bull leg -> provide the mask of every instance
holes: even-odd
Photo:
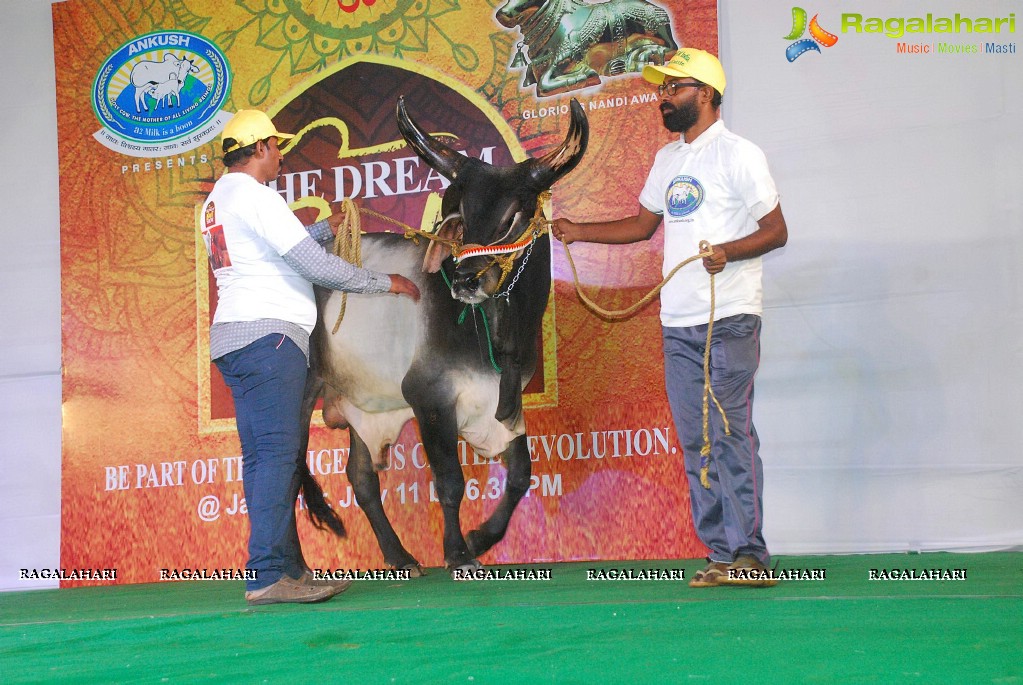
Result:
[[[424,575],[421,565],[403,546],[387,517],[381,501],[379,475],[373,467],[368,447],[354,429],[350,429],[350,454],[346,471],[359,505],[368,519],[383,555],[385,563],[390,567],[409,571],[411,576],[416,577]]]
[[[543,95],[553,95],[572,89],[600,85],[600,76],[584,60],[575,64],[565,63],[552,65],[541,77],[538,84],[538,92]]]
[[[511,518],[518,504],[529,488],[531,473],[531,464],[526,435],[517,437],[504,454],[507,467],[507,477],[505,491],[493,513],[478,529],[470,532],[467,537],[467,543],[471,554],[475,557],[482,555],[505,536]]]
[[[511,355],[501,355],[500,362],[502,371],[500,376],[498,405],[495,414],[495,418],[505,424],[510,430],[514,430],[521,418],[522,410],[522,379],[521,368],[516,358]]]
[[[438,498],[442,508],[444,524],[443,543],[445,564],[449,571],[470,571],[480,568],[480,564],[470,552],[460,527],[460,507],[464,494],[465,482],[457,452],[457,427],[454,420],[455,410],[451,408],[429,410],[424,416],[417,410],[416,415],[419,420],[420,432],[433,475]]]

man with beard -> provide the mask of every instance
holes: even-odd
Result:
[[[567,244],[576,241],[621,244],[649,240],[664,220],[664,275],[681,261],[700,252],[700,241],[709,242],[711,254],[703,259],[704,275],[697,269],[682,269],[660,292],[667,395],[683,448],[695,528],[702,542],[709,548],[708,565],[694,575],[689,586],[744,585],[764,586],[776,584],[769,574],[770,556],[762,534],[762,467],[757,433],[752,423],[753,380],[758,367],[762,307],[761,256],[786,244],[787,230],[776,188],[762,150],[726,129],[718,114],[727,79],[718,58],[705,51],[682,47],[665,66],[645,66],[642,77],[658,86],[664,127],[682,136],[659,150],[639,198],[640,207],[636,216],[606,222],[576,223],[563,218],[554,221],[553,235]],[[711,387],[729,422],[729,435],[718,411],[709,411],[711,452],[703,458],[708,486],[701,482],[704,359],[712,298],[707,273],[716,275],[713,331],[710,356]]]
[[[339,214],[305,228],[278,192],[265,185],[279,176],[284,159],[279,144],[295,136],[278,132],[268,116],[257,110],[240,110],[223,128],[223,162],[228,171],[216,183],[202,208],[202,229],[218,288],[218,302],[210,333],[210,356],[231,389],[242,452],[242,478],[250,530],[246,569],[254,573],[246,582],[246,601],[253,605],[287,602],[305,603],[323,601],[346,589],[351,582],[315,579],[305,564],[297,532],[295,511],[304,454],[300,453],[301,431],[300,411],[307,373],[310,335],[316,322],[317,312],[312,283],[335,290],[362,293],[389,293],[419,299],[419,288],[404,276],[361,269],[326,252],[318,243],[330,241],[341,218]]]

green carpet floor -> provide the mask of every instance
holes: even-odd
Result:
[[[128,586],[0,593],[0,682],[137,682],[500,683],[1023,683],[1023,553],[918,555],[777,557],[778,569],[824,569],[825,580],[783,582],[772,588],[690,588],[681,580],[587,580],[590,569],[685,569],[687,579],[704,564],[702,560],[536,565],[527,568],[551,568],[551,580],[453,582],[443,570],[431,568],[428,577],[406,581],[361,581],[326,604],[246,607],[241,581],[181,582]],[[870,569],[966,569],[967,580],[869,580]]]

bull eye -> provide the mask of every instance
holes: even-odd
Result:
[[[522,212],[517,210],[508,223],[508,227],[503,235],[492,242],[491,245],[495,245],[513,240],[516,236],[512,235],[522,216]]]

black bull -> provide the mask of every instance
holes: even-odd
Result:
[[[307,386],[303,420],[308,423],[318,396],[324,397],[323,416],[328,427],[350,427],[350,454],[346,471],[360,507],[368,518],[388,566],[421,574],[421,566],[400,542],[382,507],[378,471],[387,467],[387,451],[407,421],[415,416],[443,512],[445,564],[449,570],[479,569],[478,557],[503,538],[513,513],[530,484],[531,466],[522,407],[522,392],[537,367],[537,340],[551,285],[550,242],[545,234],[517,254],[510,275],[501,284],[500,271],[489,257],[469,257],[457,263],[439,243],[418,245],[395,234],[364,235],[361,254],[366,268],[409,276],[423,292],[418,306],[408,298],[389,295],[348,295],[343,324],[336,335],[329,332],[340,311],[341,293],[318,290],[319,323],[312,340],[312,367]],[[451,182],[443,197],[441,234],[465,245],[509,245],[526,232],[542,192],[573,169],[584,156],[589,130],[582,106],[572,100],[570,128],[565,141],[549,154],[504,168],[458,154],[416,126],[399,99],[397,110],[399,130],[412,149],[428,164]],[[480,456],[502,456],[507,466],[505,489],[491,517],[464,537],[458,518],[465,485],[457,449],[460,435]],[[326,504],[320,487],[307,470],[302,483],[312,521],[344,535],[340,519]],[[467,303],[473,306],[472,321],[456,323]]]

